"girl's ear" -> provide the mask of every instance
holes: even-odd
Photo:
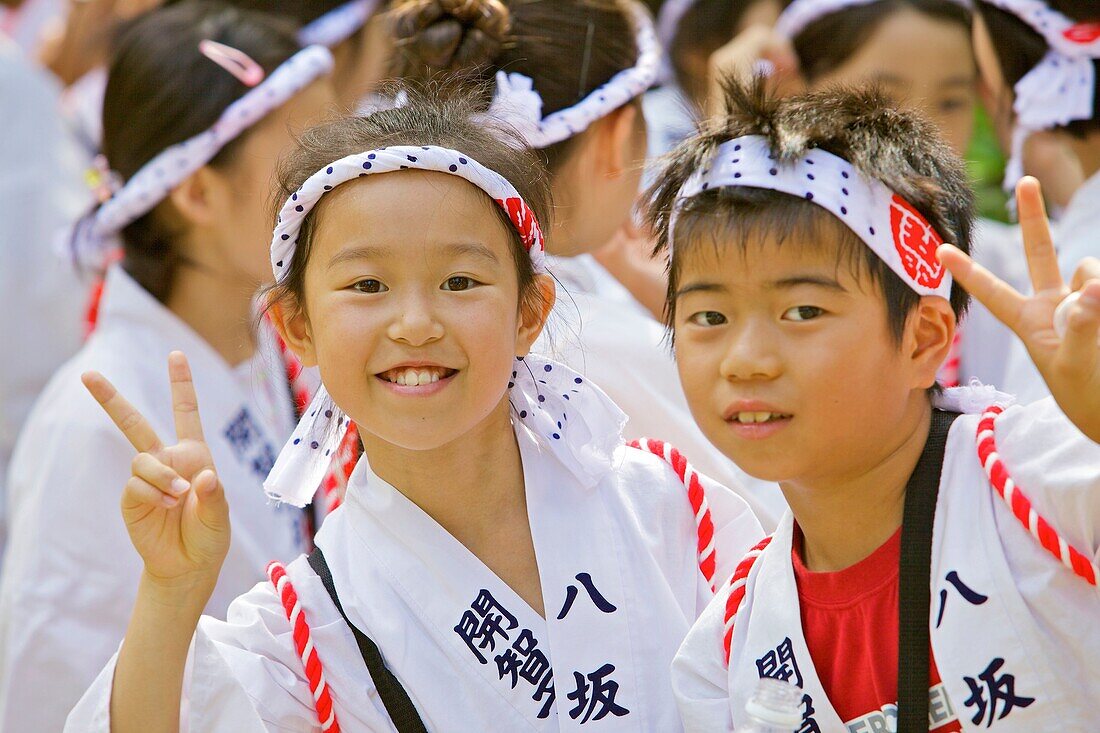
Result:
[[[303,308],[296,303],[288,303],[284,301],[274,301],[269,304],[268,316],[285,344],[301,361],[305,367],[317,366],[316,352],[308,318]]]
[[[597,175],[615,180],[638,165],[638,143],[636,136],[645,132],[640,122],[640,106],[635,103],[628,103],[598,121],[595,125],[593,142],[597,151],[594,160]]]
[[[532,346],[542,332],[556,299],[556,291],[554,279],[546,274],[537,274],[530,290],[524,297],[520,304],[519,323],[516,340],[516,356],[525,356],[529,353]]]
[[[946,299],[936,296],[923,296],[914,312],[910,316],[905,335],[905,352],[908,356],[913,368],[914,382],[911,386],[915,389],[928,389],[935,383],[938,371],[948,356],[953,342],[956,326],[955,316],[950,304]]]
[[[173,188],[170,192],[168,198],[182,217],[193,226],[208,226],[217,219],[216,203],[221,192],[217,175],[208,166],[204,166]]]

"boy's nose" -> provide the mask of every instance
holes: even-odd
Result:
[[[782,371],[781,361],[765,328],[746,325],[735,332],[721,361],[720,372],[724,379],[736,381],[767,380],[776,378]]]

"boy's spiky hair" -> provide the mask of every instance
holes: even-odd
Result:
[[[750,81],[724,80],[726,115],[704,124],[700,131],[667,155],[665,165],[645,195],[647,221],[656,235],[656,252],[668,251],[670,219],[682,185],[695,171],[706,164],[717,145],[745,134],[765,137],[778,162],[797,160],[814,147],[841,157],[866,176],[878,179],[917,209],[945,240],[969,253],[973,218],[973,196],[963,163],[940,138],[933,124],[914,112],[899,110],[887,96],[875,89],[838,87],[782,98],[769,91],[765,78]],[[677,256],[670,259],[666,317],[670,328],[674,321],[680,255],[704,237],[716,242],[737,241],[742,247],[765,236],[781,244],[797,232],[799,242],[841,241],[840,255],[873,278],[885,296],[891,333],[900,339],[907,317],[920,298],[857,236],[828,211],[807,200],[776,191],[746,187],[714,188],[679,204],[673,248]],[[956,284],[949,299],[958,318],[965,311],[969,296]]]

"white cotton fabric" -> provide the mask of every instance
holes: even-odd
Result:
[[[527,144],[534,148],[544,148],[572,137],[582,132],[595,122],[642,94],[657,81],[663,54],[648,8],[636,0],[623,0],[634,29],[638,55],[634,66],[619,72],[606,83],[595,89],[577,104],[544,116],[542,111],[543,101],[531,78],[519,73],[503,70],[497,71],[494,98],[486,116],[505,123],[521,134]]]
[[[0,322],[0,339],[6,354],[0,373],[0,553],[2,557],[7,528],[5,504],[7,473],[17,436],[51,374],[81,346],[81,315],[85,305],[87,286],[68,263],[57,261],[54,245],[57,232],[71,224],[91,205],[91,196],[83,182],[83,171],[88,161],[63,125],[58,112],[60,90],[55,80],[25,57],[18,47],[0,34],[0,252],[0,310],[9,315]]]
[[[1006,167],[1004,186],[1006,190],[1013,191],[1017,182],[1023,177],[1023,154],[1026,141],[1031,133],[1065,125],[1073,121],[1092,119],[1096,86],[1095,61],[1100,60],[1100,33],[1092,33],[1089,23],[1078,24],[1040,0],[983,0],[993,6],[1015,15],[1045,39],[1049,50],[1039,63],[1017,82],[1014,89],[1015,126],[1012,135],[1010,157]]]
[[[346,40],[360,30],[369,20],[379,6],[379,0],[351,0],[329,11],[303,26],[298,32],[298,39],[302,46],[318,45],[332,48]]]
[[[340,600],[352,623],[374,640],[430,731],[679,731],[668,679],[670,661],[685,632],[712,595],[697,565],[695,521],[682,483],[659,457],[620,446],[596,485],[584,486],[571,468],[519,423],[515,423],[546,614],[540,616],[451,535],[392,486],[373,474],[364,456],[351,477],[346,503],[328,518],[316,540],[326,556]],[[227,623],[204,617],[195,636],[185,690],[187,731],[320,731],[300,659],[295,654],[285,613],[270,584],[264,582],[233,603]],[[350,632],[304,557],[287,568],[306,615],[342,729],[352,733],[394,731]],[[483,588],[517,619],[510,641],[520,629],[528,629],[553,666],[555,701],[544,718],[537,717],[545,700],[534,701],[531,688],[522,678],[513,689],[492,658],[505,649],[503,639],[479,661],[454,628]],[[731,574],[733,558],[763,536],[746,505],[729,492],[704,479],[715,523],[720,576]],[[617,703],[630,710],[629,716],[609,716],[583,724],[568,713],[575,708],[573,671],[595,661],[616,660]],[[67,732],[109,731],[109,704],[113,659],[69,718]],[[597,610],[583,588],[563,621],[557,618],[577,571],[587,571],[616,611],[608,616]]]
[[[282,357],[272,333],[261,332],[251,387],[242,386],[240,368],[231,367],[200,337],[116,266],[108,272],[98,328],[78,354],[57,372],[37,402],[17,445],[10,475],[12,535],[0,580],[0,731],[58,731],[67,713],[117,646],[129,621],[143,564],[131,544],[118,508],[123,486],[130,477],[135,450],[81,384],[80,375],[87,370],[101,371],[149,421],[161,439],[171,442],[175,435],[167,376],[167,356],[173,349],[186,351],[202,403],[203,428],[227,496],[233,529],[232,544],[206,612],[221,617],[233,598],[264,577],[264,564],[273,559],[289,560],[304,549],[303,511],[270,506],[262,494],[262,479],[295,420]],[[280,414],[273,414],[267,389],[281,387]]]
[[[681,188],[669,227],[669,248],[671,254],[677,211],[684,201],[709,190],[724,187],[754,187],[777,191],[808,200],[832,213],[858,237],[913,290],[921,295],[950,296],[951,278],[934,253],[942,238],[914,208],[881,182],[867,177],[842,158],[817,148],[792,161],[778,161],[763,136],[750,135],[732,139],[717,146],[708,163],[694,172]]]
[[[598,384],[628,416],[623,435],[628,439],[647,437],[664,440],[681,450],[699,470],[733,489],[750,505],[767,531],[772,530],[787,505],[776,483],[758,480],[745,473],[710,443],[694,421],[684,395],[666,330],[615,278],[588,254],[575,257],[551,257],[548,267],[558,282],[557,298],[549,324],[533,349],[563,362],[582,375]]]
[[[1036,699],[1030,706],[1014,708],[1008,717],[997,721],[993,729],[1007,733],[1028,733],[1039,730],[1084,731],[1092,728],[1096,700],[1100,698],[1100,629],[1082,621],[1100,615],[1100,591],[1082,581],[1040,546],[991,487],[978,460],[975,437],[978,415],[965,415],[956,420],[949,434],[934,527],[930,621],[932,646],[946,695],[966,733],[988,730],[985,719],[973,723],[974,708],[965,706],[971,692],[963,677],[976,678],[993,658],[1004,658],[1003,672],[1015,674],[1015,693]],[[822,692],[802,636],[791,557],[792,519],[789,515],[750,573],[747,592],[736,618],[730,670],[725,669],[722,641],[726,592],[720,592],[688,636],[674,663],[673,684],[687,732],[714,733],[745,723],[744,706],[758,672],[754,661],[765,647],[789,636],[822,733],[845,733],[846,729]],[[1080,434],[1050,399],[1024,407],[1010,407],[996,422],[997,447],[1012,477],[1064,539],[1096,560],[1100,555],[1100,448]],[[953,570],[973,589],[990,597],[985,604],[972,605],[950,590],[940,628],[938,599],[947,573]]]
[[[163,150],[141,168],[107,201],[74,229],[72,245],[78,259],[91,269],[102,269],[105,265],[105,256],[115,241],[114,236],[128,225],[153,209],[175,187],[208,163],[225,145],[289,100],[307,86],[333,69],[333,58],[327,48],[312,46],[301,50],[278,67],[265,79],[227,107],[212,127],[196,136]]]

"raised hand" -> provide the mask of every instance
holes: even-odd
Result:
[[[1061,409],[1080,430],[1094,441],[1100,442],[1100,296],[1100,260],[1089,258],[1080,263],[1068,288],[1061,276],[1038,181],[1026,176],[1017,186],[1017,201],[1024,244],[1034,295],[1023,296],[952,245],[942,245],[938,252],[940,259],[957,281],[1021,339]],[[1064,335],[1055,326],[1055,311],[1071,292],[1077,293],[1073,301],[1065,306],[1059,315],[1065,324]]]
[[[132,463],[132,474],[123,491],[121,505],[124,520],[132,542],[144,561],[146,576],[153,582],[167,586],[182,587],[197,583],[212,589],[229,546],[230,528],[227,506],[200,423],[197,400],[188,363],[183,353],[173,352],[168,359],[174,419],[178,443],[166,447],[148,422],[100,373],[88,372],[81,376],[84,385],[138,452]]]

